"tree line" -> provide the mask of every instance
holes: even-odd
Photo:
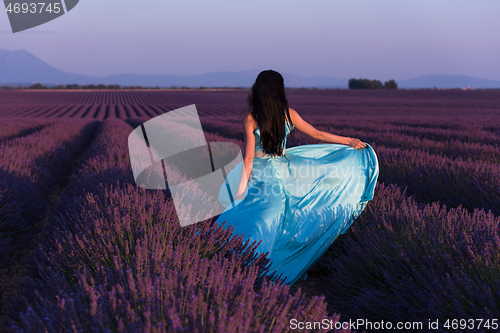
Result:
[[[349,80],[349,89],[398,89],[398,87],[397,83],[393,80],[386,81],[383,85],[379,80],[357,79],[353,78]]]
[[[121,86],[117,84],[111,85],[100,84],[96,85],[92,84],[86,85],[73,84],[61,85],[44,85],[40,83],[36,83],[29,86],[0,86],[0,90],[23,89],[66,89],[75,90],[80,89],[84,90],[101,89],[160,89],[159,86],[152,87],[136,85],[138,86]],[[393,80],[388,81],[383,84],[379,80],[357,79],[349,79],[349,83],[348,85],[349,89],[398,89],[397,83]],[[172,86],[167,89],[249,89],[245,87],[209,87],[201,86],[197,88],[182,86],[180,87]],[[292,88],[290,87],[286,89],[307,89],[318,90],[318,88],[308,88],[304,87],[300,88]]]

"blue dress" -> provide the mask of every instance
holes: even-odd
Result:
[[[220,190],[219,200],[226,209],[216,221],[220,224],[226,220],[226,227],[232,224],[235,228],[233,234],[244,234],[244,240],[262,241],[258,248],[258,252],[269,252],[268,256],[271,260],[270,272],[277,271],[291,285],[301,278],[305,278],[307,269],[317,261],[339,235],[345,232],[364,209],[368,201],[372,200],[379,172],[377,157],[371,146],[357,150],[346,145],[336,144],[312,144],[288,148],[282,156],[265,156],[260,139],[260,132],[258,127],[254,132],[256,145],[255,149],[256,153],[247,187],[247,193],[245,199],[235,201],[233,206],[226,191]],[[227,181],[233,189],[238,187],[242,165],[241,163],[227,175]],[[287,135],[293,130],[287,122]],[[286,148],[286,136],[284,142]]]

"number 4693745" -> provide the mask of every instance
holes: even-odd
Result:
[[[53,3],[55,4],[50,3],[45,7],[46,3],[10,3],[5,10],[9,13],[33,13],[31,14],[46,12],[58,14],[61,10],[60,3]]]

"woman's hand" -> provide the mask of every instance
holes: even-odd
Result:
[[[359,149],[366,148],[367,146],[367,145],[358,139],[354,138],[349,138],[348,141],[348,146],[353,147],[355,149]]]

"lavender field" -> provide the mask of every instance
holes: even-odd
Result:
[[[191,104],[196,104],[208,142],[231,141],[243,147],[241,121],[248,91],[0,91],[0,332],[288,332],[290,320],[343,322],[361,318],[375,322],[421,322],[425,332],[429,321],[439,320],[439,327],[431,332],[492,332],[500,319],[500,90],[291,90],[286,92],[291,106],[316,127],[343,136],[356,137],[372,145],[379,158],[380,175],[374,198],[346,234],[340,236],[322,258],[309,270],[307,279],[289,287],[270,271],[267,257],[255,255],[255,244],[247,244],[210,220],[181,229],[169,191],[144,190],[135,186],[128,154],[127,137],[133,129],[154,116]],[[295,130],[287,145],[319,143]],[[417,328],[393,329],[385,331],[413,332]],[[460,320],[484,319],[474,325]],[[333,330],[337,332],[359,332],[363,329]],[[327,329],[306,330],[324,333]]]

